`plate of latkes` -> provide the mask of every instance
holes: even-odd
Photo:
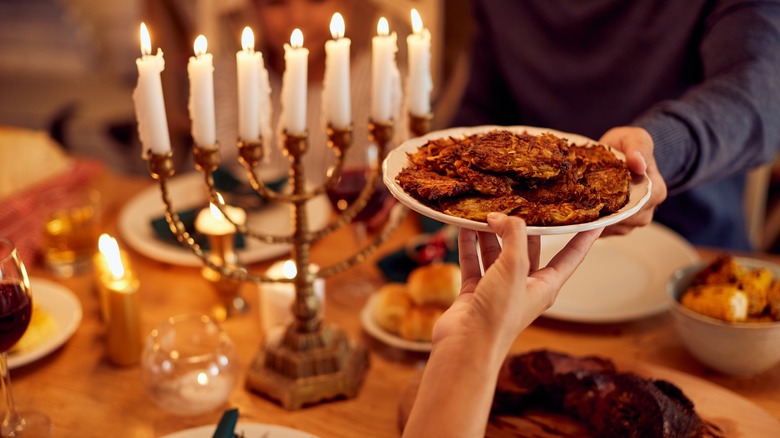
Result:
[[[485,218],[492,211],[525,218],[530,235],[548,235],[580,232],[615,224],[635,214],[649,200],[652,182],[645,176],[629,172],[622,153],[583,136],[544,128],[525,126],[489,126],[461,127],[437,131],[406,141],[389,153],[383,164],[384,182],[395,198],[414,211],[441,222],[473,230],[491,232]]]

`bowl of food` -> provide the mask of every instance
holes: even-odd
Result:
[[[691,354],[704,364],[724,374],[737,377],[748,377],[762,373],[780,364],[780,265],[756,259],[721,255],[709,263],[702,262],[680,269],[673,274],[667,285],[671,300],[670,309],[677,333]]]

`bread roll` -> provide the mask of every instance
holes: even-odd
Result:
[[[5,126],[0,126],[0,200],[19,192],[56,175],[68,169],[69,161],[67,155],[56,141],[50,138],[46,132]]]
[[[432,332],[434,324],[443,313],[445,309],[432,305],[423,305],[425,306],[412,307],[407,313],[401,321],[398,334],[405,339],[416,341],[430,342],[432,338]]]
[[[392,333],[398,333],[401,321],[408,312],[412,305],[411,300],[408,296],[406,286],[400,283],[387,283],[377,292],[378,298],[372,309],[372,316],[375,322],[383,329]]]
[[[461,275],[460,268],[455,263],[437,263],[420,267],[412,271],[408,279],[407,286],[408,292],[413,302],[417,305],[432,304],[449,307],[458,295],[460,291],[461,283]]]

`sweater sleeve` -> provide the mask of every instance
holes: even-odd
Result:
[[[469,68],[470,75],[459,106],[453,122],[454,126],[470,126],[488,124],[501,124],[508,125],[514,122],[517,111],[516,106],[512,100],[507,83],[500,71],[498,55],[495,51],[494,35],[491,31],[492,27],[484,7],[480,1],[474,1],[472,5],[475,25],[475,33],[472,47],[479,49],[472,51]]]
[[[655,145],[655,158],[671,194],[679,192],[691,187],[748,170],[772,160],[780,148],[780,0],[750,1],[729,0],[717,2],[705,23],[704,34],[699,48],[704,80],[677,99],[659,102],[632,124],[645,128],[653,138]]]

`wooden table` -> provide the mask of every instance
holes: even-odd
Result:
[[[59,350],[36,362],[12,371],[13,388],[18,407],[34,407],[48,413],[54,421],[56,437],[154,437],[189,427],[217,423],[220,412],[192,418],[178,418],[157,408],[143,391],[140,366],[114,367],[104,357],[104,328],[100,318],[97,297],[90,275],[60,281],[80,298],[85,315],[75,335]],[[426,355],[398,350],[372,340],[361,329],[359,313],[367,298],[349,293],[350,272],[346,272],[327,280],[326,319],[339,325],[353,338],[364,341],[371,351],[371,366],[359,395],[355,399],[336,401],[290,412],[246,389],[243,384],[245,372],[263,338],[259,321],[257,285],[245,284],[242,291],[252,309],[249,313],[224,322],[223,327],[239,347],[242,376],[228,403],[240,409],[241,420],[283,425],[303,430],[322,437],[393,437],[399,434],[396,422],[399,399],[404,390],[419,374],[425,363]],[[549,348],[577,354],[597,354],[616,359],[634,359],[684,372],[721,386],[748,399],[775,417],[780,419],[780,366],[756,378],[738,380],[721,376],[699,364],[685,349],[675,334],[668,313],[624,324],[588,325],[541,319],[521,335],[514,346],[516,352],[537,348]],[[146,332],[173,314],[206,311],[216,298],[196,268],[185,268],[156,262],[130,250],[130,257],[142,283],[143,325]],[[97,185],[105,196],[106,231],[117,237],[116,220],[123,203],[144,188],[154,184],[150,179],[106,176]],[[326,266],[329,260],[340,259],[350,250],[351,236],[346,228],[313,247],[312,260]],[[378,250],[379,255],[396,250],[418,229],[411,216],[392,239]],[[376,284],[381,283],[380,273],[367,264],[364,269]],[[35,266],[31,271],[32,276],[52,278]],[[260,273],[270,261],[250,267]],[[710,257],[713,252],[701,249],[702,256]],[[779,256],[759,255],[779,262]]]

